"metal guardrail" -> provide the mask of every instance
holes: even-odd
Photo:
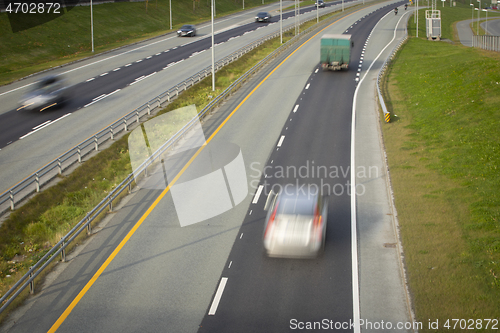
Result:
[[[146,115],[150,115],[153,111],[163,106],[167,103],[176,98],[179,94],[211,74],[211,66],[209,66],[195,74],[161,94],[150,100],[134,110],[117,120],[113,123],[64,153],[15,185],[1,194],[0,195],[0,215],[9,210],[14,210],[17,204],[34,193],[40,192],[41,187],[62,173],[67,169],[76,163],[81,163],[83,158],[92,152],[100,150],[98,147],[109,140],[114,140],[115,135],[123,131],[128,132],[128,127],[136,123],[140,123],[141,118]],[[279,36],[279,31],[267,35],[251,43],[223,58],[215,63],[215,71],[216,71],[247,53],[268,40]],[[283,31],[291,30],[295,25],[292,23],[283,27]],[[332,7],[332,10],[322,12],[321,16],[329,14],[335,11]],[[317,18],[311,18],[310,21]]]
[[[500,36],[482,35],[473,35],[472,38],[472,46],[492,51],[500,52]]]
[[[14,284],[0,299],[0,314],[4,311],[16,297],[20,295],[26,287],[30,286],[30,294],[35,292],[34,280],[57,256],[61,255],[61,261],[65,261],[65,248],[85,230],[87,230],[87,235],[91,235],[91,224],[104,210],[112,211],[114,200],[126,190],[130,193],[134,180],[134,176],[142,173],[147,175],[147,168],[153,164],[165,152],[189,131],[198,119],[202,119],[242,85],[250,77],[274,58],[312,31],[327,25],[330,20],[326,20],[303,31],[281,46],[266,57],[244,74],[201,110],[197,115],[166,142],[118,185],[95,207],[81,220],[35,264],[31,267],[25,275]],[[177,96],[181,92],[200,80],[202,72],[210,72],[210,66],[154,99],[145,104],[85,141],[70,151],[62,155],[57,159],[55,168],[62,172],[63,168],[61,165],[71,157],[76,155],[79,161],[85,155],[84,150],[87,146],[92,146],[89,151],[98,150],[98,146],[104,142],[103,137],[111,138],[117,133],[116,129],[121,126],[123,131],[128,129],[130,119],[134,122],[139,122],[141,115],[149,114],[154,103],[158,108],[163,102]],[[252,44],[251,49],[274,37],[279,36],[279,32],[264,37]],[[241,50],[218,62],[216,69],[223,63],[232,61],[237,58],[230,59],[239,53],[238,57],[249,51],[240,54]],[[287,29],[292,29],[293,23]]]
[[[408,38],[407,25],[406,23],[404,31],[405,35],[403,39],[393,48],[389,56],[385,60],[379,71],[377,78],[377,82],[376,84],[379,101],[381,105],[384,116],[385,122],[390,123],[390,112],[388,111],[380,89],[380,82],[389,64],[392,60],[399,49]]]

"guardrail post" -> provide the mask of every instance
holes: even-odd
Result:
[[[137,109],[136,111],[136,120],[139,125],[140,122],[139,112]],[[148,103],[148,113],[149,111],[149,107],[150,109],[149,101]]]
[[[170,102],[170,94],[171,93],[167,92],[167,101]]]
[[[98,142],[97,135],[95,135],[94,138],[95,147],[95,151],[98,151]]]
[[[81,149],[78,145],[77,148],[78,162],[80,163],[82,162]]]
[[[37,171],[35,174],[35,176],[36,192],[40,192],[40,188],[39,175]]]
[[[128,128],[126,119],[124,117],[123,119],[124,125],[124,129],[127,133],[128,132]]]
[[[30,294],[34,294],[35,290],[34,279],[30,281],[29,288],[30,286],[29,290]],[[29,275],[30,280],[33,276],[34,275],[33,271],[29,274]],[[33,267],[34,266],[30,266],[29,270],[31,270]]]
[[[112,126],[110,126],[110,139],[113,140],[114,140],[114,131]]]
[[[11,206],[11,210],[14,210],[15,207],[14,202],[14,194],[12,190],[10,190],[10,196]]]
[[[176,91],[176,97],[177,97],[179,93],[178,89],[178,85],[175,87]]]
[[[62,163],[59,157],[57,160],[58,164],[59,172],[60,176],[62,173]]]
[[[159,96],[157,98],[157,103],[158,103],[157,107],[160,108],[161,106],[161,100]],[[149,113],[148,115],[150,115]]]
[[[110,197],[109,204],[109,212],[112,212],[113,208],[112,204],[112,200]]]
[[[87,235],[90,236],[92,232],[91,226],[90,217],[87,217]]]
[[[66,261],[65,248],[64,246],[65,244],[64,238],[61,238],[62,242],[61,246],[62,250],[61,253],[61,261],[64,262]]]

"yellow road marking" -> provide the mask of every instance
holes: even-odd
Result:
[[[288,56],[265,77],[237,106],[218,127],[214,132],[189,160],[172,181],[153,203],[124,238],[85,286],[66,309],[63,313],[49,330],[48,333],[52,333],[56,331],[65,320],[86,293],[124,246],[152,211],[168,192],[175,183],[204,148],[215,136],[220,130],[234,114],[263,83],[286,61],[303,46],[323,31],[339,21],[352,15],[362,9],[336,20],[315,34],[303,43]]]

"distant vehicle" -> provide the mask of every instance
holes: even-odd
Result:
[[[258,22],[270,22],[270,21],[272,17],[268,12],[259,12],[255,18],[255,21]]]
[[[303,192],[295,187],[288,187],[287,184],[280,193],[276,194],[272,192],[268,196],[265,208],[268,212],[266,220],[264,235],[263,240],[265,250],[270,257],[307,258],[312,258],[316,257],[323,251],[325,242],[328,213],[328,202],[327,198],[317,193],[310,191]]]
[[[34,110],[43,111],[49,108],[52,108],[63,105],[69,98],[69,92],[67,84],[62,76],[55,76],[51,75],[43,78],[34,85],[34,88],[23,96],[20,102],[21,106],[16,110]]]
[[[324,8],[325,6],[325,4],[323,0],[317,0],[315,4],[317,6],[315,7]]]
[[[187,36],[192,37],[196,36],[196,29],[194,25],[184,25],[177,31],[177,35],[180,37],[183,36]]]
[[[351,48],[354,45],[351,41],[351,35],[347,34],[326,34],[321,37],[320,56],[320,62],[323,69],[336,70],[348,69],[349,64],[350,60]]]

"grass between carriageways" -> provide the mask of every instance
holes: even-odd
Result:
[[[43,191],[10,214],[0,228],[0,296],[4,294],[15,282],[65,234],[111,191],[119,183],[131,172],[127,134],[118,140],[112,145],[87,161],[52,187]],[[216,91],[212,91],[211,76],[183,93],[157,114],[162,114],[181,107],[193,104],[200,110],[232,83],[259,61],[280,46],[279,37],[265,43],[233,63],[226,66],[216,73]],[[18,297],[10,307],[0,315],[0,321],[29,295],[26,289],[22,297]],[[291,33],[285,33],[283,43],[292,37]],[[302,30],[315,23],[315,21],[302,25]],[[35,285],[40,285],[40,278]],[[74,242],[80,243],[82,239]]]
[[[90,6],[79,6],[68,10],[63,8],[64,14],[46,23],[14,33],[11,28],[7,13],[0,13],[0,52],[2,59],[0,66],[0,86],[37,72],[93,55],[91,47]],[[158,0],[154,1],[105,3],[93,6],[94,38],[95,54],[169,32],[170,22],[169,0]],[[174,30],[186,23],[196,24],[210,19],[211,11],[210,2],[205,0],[195,1],[171,0],[172,6],[172,21]],[[217,0],[216,11],[218,17],[242,10],[242,1],[227,0]],[[246,9],[262,5],[262,0],[244,0]],[[266,4],[274,1],[267,0]]]
[[[500,125],[500,54],[443,42],[434,42],[411,37],[398,53],[389,70],[384,85],[389,97],[387,101],[392,115],[392,123],[382,125],[408,273],[409,285],[418,321],[422,321],[426,332],[428,320],[439,320],[441,330],[447,319],[477,319],[500,318],[500,139],[498,132]],[[479,328],[478,324],[474,322],[473,328]]]

